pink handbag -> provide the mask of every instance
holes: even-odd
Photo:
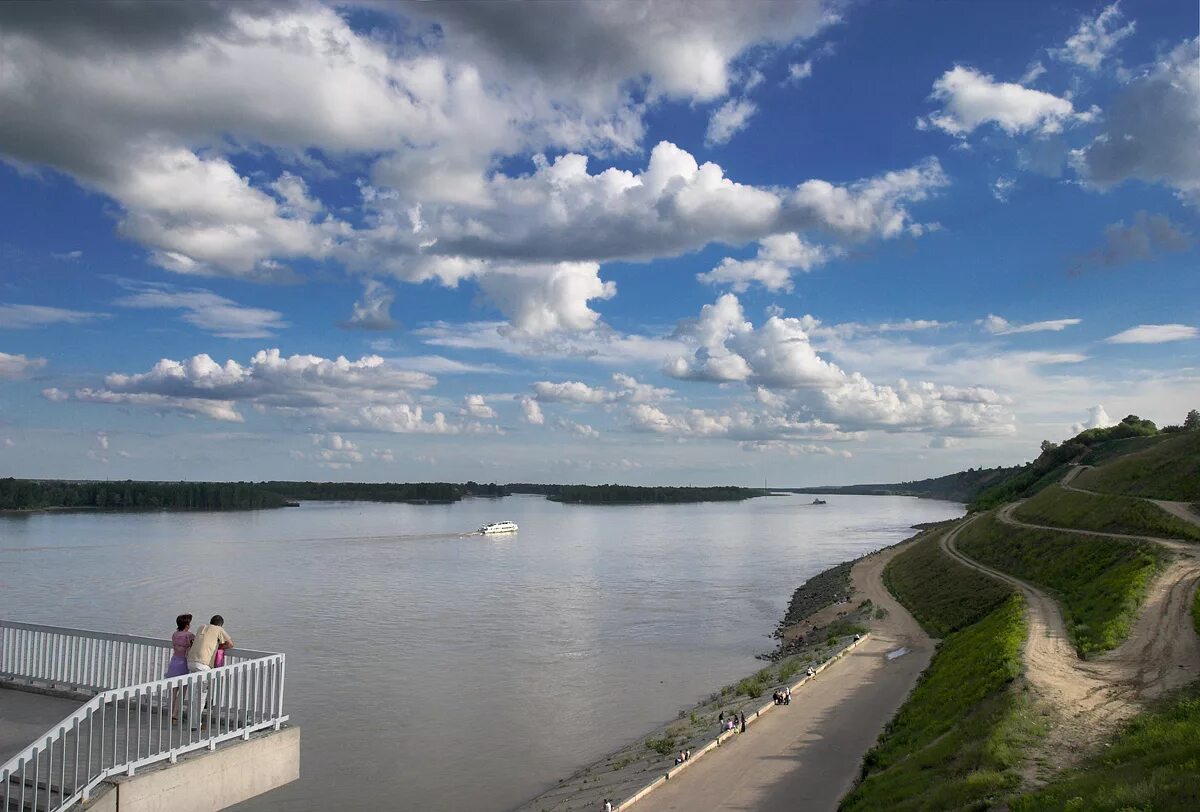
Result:
[[[225,663],[225,649],[218,648],[215,653],[214,658],[214,667],[223,667]]]

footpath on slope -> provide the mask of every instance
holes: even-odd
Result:
[[[894,715],[931,659],[936,645],[882,583],[882,572],[887,563],[912,542],[907,542],[872,555],[856,563],[851,572],[855,603],[867,599],[886,610],[886,617],[872,622],[871,636],[835,666],[792,696],[792,703],[763,718],[743,736],[739,736],[635,804],[637,812],[706,812],[710,810],[757,810],[761,812],[792,812],[797,809],[833,810],[858,777],[862,756],[875,742],[880,731]],[[902,648],[906,653],[894,656]]]
[[[1058,603],[1035,585],[977,562],[957,549],[954,541],[969,521],[942,538],[943,550],[965,564],[1020,588],[1028,601],[1030,630],[1024,653],[1027,681],[1036,697],[1054,720],[1032,761],[1044,771],[1054,771],[1075,762],[1103,735],[1112,731],[1117,725],[1142,709],[1146,702],[1200,678],[1200,637],[1194,631],[1190,611],[1192,593],[1200,579],[1200,547],[1175,540],[1089,531],[1025,523],[1012,516],[1020,501],[997,510],[997,520],[1012,526],[1106,538],[1152,541],[1178,555],[1151,585],[1128,639],[1115,649],[1091,660],[1080,659],[1069,639]],[[1077,471],[1072,471],[1063,481],[1067,487]],[[1200,524],[1200,518],[1193,514],[1183,517]],[[1047,776],[1043,773],[1030,776],[1036,781]]]

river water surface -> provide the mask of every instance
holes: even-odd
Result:
[[[177,613],[222,614],[237,645],[288,654],[287,708],[303,736],[301,781],[245,804],[244,809],[312,810],[370,808],[488,812],[513,808],[590,761],[647,732],[711,691],[756,669],[754,655],[772,648],[769,637],[796,586],[824,568],[911,536],[910,524],[961,516],[960,504],[892,497],[835,496],[822,508],[803,496],[765,497],[744,502],[659,506],[563,506],[532,495],[435,506],[309,502],[299,508],[227,513],[45,513],[0,518],[0,618],[167,637]],[[518,521],[520,533],[506,537],[462,536],[484,523],[503,519]]]

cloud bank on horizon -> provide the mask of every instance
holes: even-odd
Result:
[[[1200,206],[1200,43],[1196,10],[1182,6],[1142,19],[1133,5],[1029,4],[1022,15],[963,15],[932,1],[889,10],[829,0],[538,4],[296,2],[0,6],[0,158],[4,270],[0,304],[0,455],[9,474],[62,477],[448,479],[805,482],[912,476],[1027,459],[1040,441],[1130,410],[1169,423],[1200,402],[1196,232]]]

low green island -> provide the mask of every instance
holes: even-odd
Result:
[[[765,495],[769,492],[759,489],[729,486],[707,487],[651,487],[612,485],[570,485],[560,487],[557,492],[547,496],[553,501],[568,503],[597,504],[661,504],[712,501],[738,501]]]

